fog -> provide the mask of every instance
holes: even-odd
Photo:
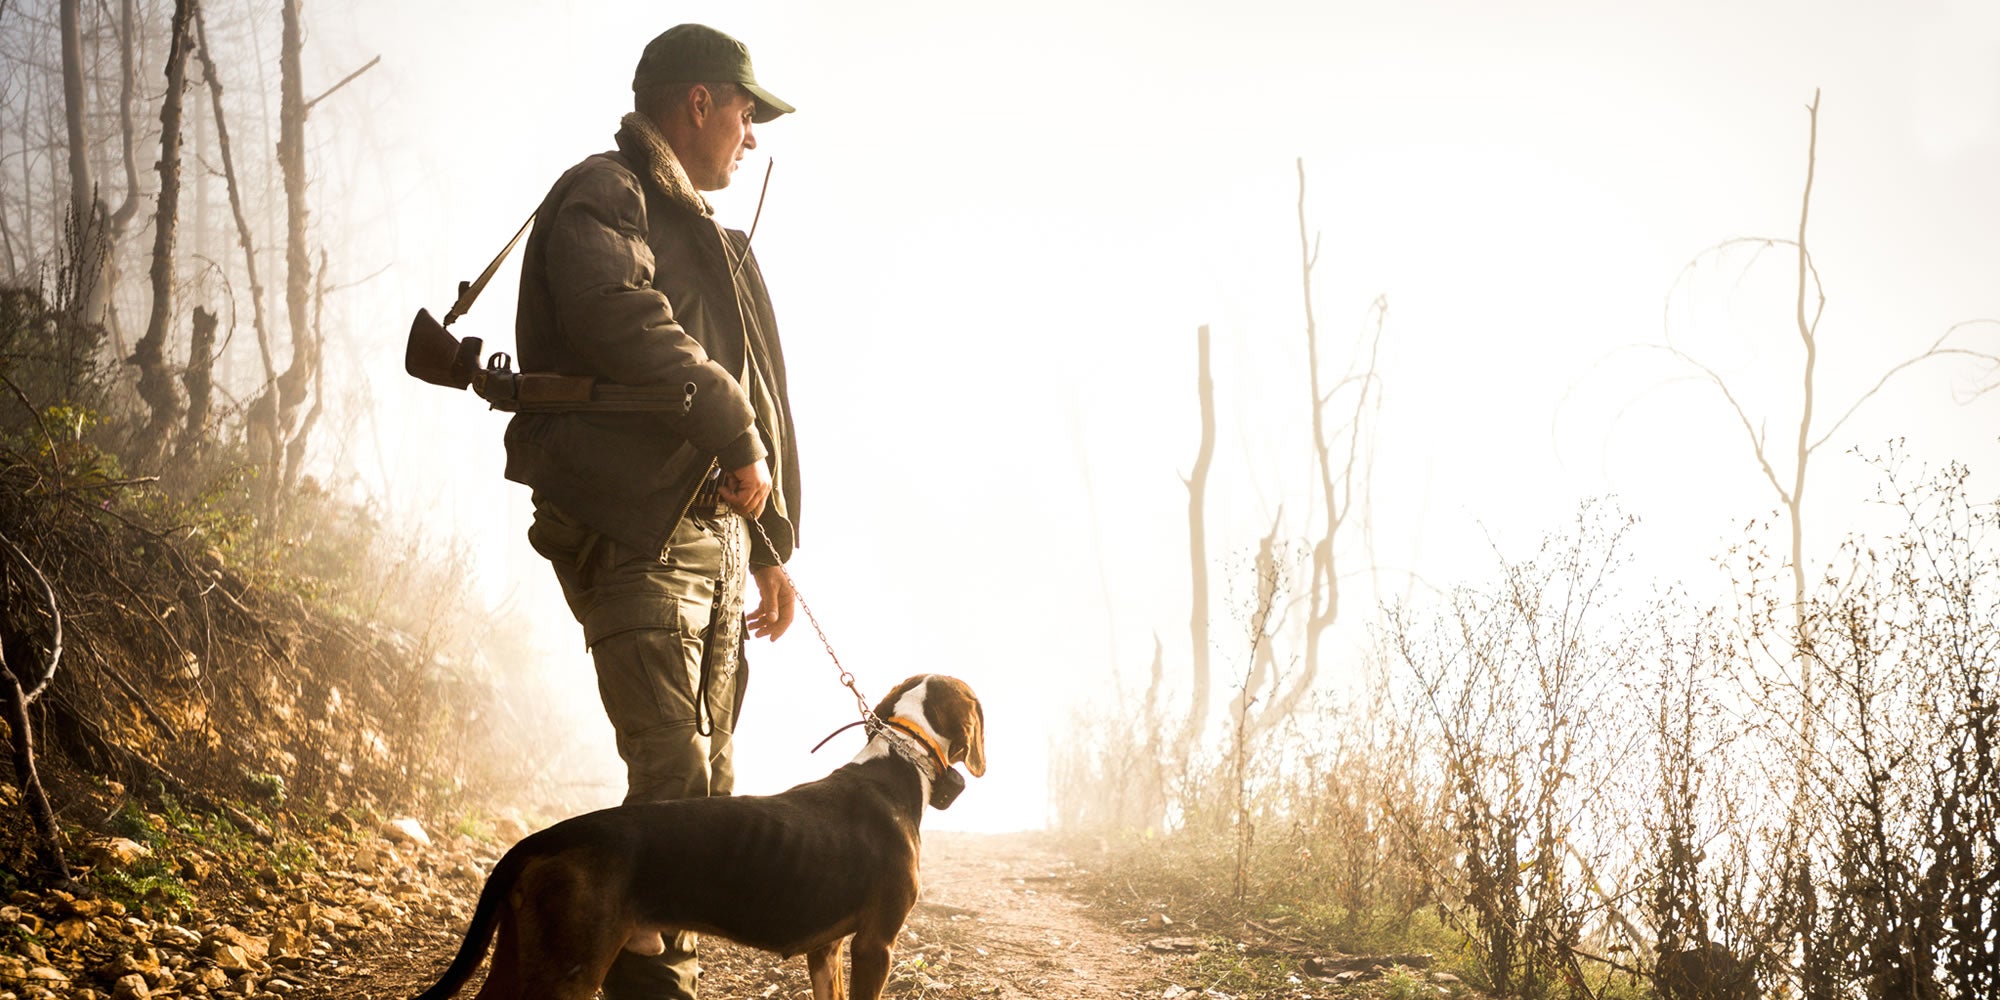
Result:
[[[1301,531],[1311,495],[1296,160],[1304,160],[1307,217],[1321,244],[1312,290],[1329,376],[1340,373],[1386,297],[1368,515],[1375,573],[1352,581],[1321,684],[1334,693],[1359,683],[1374,601],[1425,598],[1568,523],[1586,498],[1609,497],[1639,519],[1634,579],[1715,588],[1711,557],[1777,506],[1736,417],[1713,387],[1633,344],[1671,342],[1732,380],[1751,423],[1779,442],[1796,433],[1795,255],[1785,247],[1702,252],[1735,236],[1797,236],[1811,100],[1822,94],[1810,241],[1827,296],[1819,369],[1822,432],[1885,371],[1962,321],[2000,315],[2000,9],[1989,4],[1745,3],[1035,3],[993,9],[943,4],[358,2],[309,10],[308,75],[331,82],[380,53],[383,62],[313,113],[318,224],[348,234],[337,311],[358,338],[330,345],[330,368],[364,372],[344,393],[341,462],[397,517],[471,546],[480,590],[569,701],[537,708],[575,717],[574,779],[616,800],[621,779],[581,640],[544,563],[527,547],[528,491],[501,479],[503,416],[400,373],[401,339],[419,305],[441,313],[576,159],[609,148],[644,40],[683,19],[711,23],[748,43],[762,83],[800,109],[764,127],[734,186],[715,197],[726,225],[749,226],[767,161],[776,161],[755,242],[783,330],[805,468],[797,585],[870,696],[918,670],[961,675],[985,698],[991,769],[937,825],[981,830],[1041,826],[1049,755],[1084,727],[1120,725],[1114,692],[1141,684],[1158,635],[1173,679],[1189,659],[1185,476],[1197,447],[1195,328],[1213,328],[1219,434],[1207,519],[1220,593],[1279,511]],[[2000,481],[2000,393],[1972,398],[1994,373],[1965,362],[1910,368],[1843,425],[1818,456],[1806,517],[1819,547],[1867,518],[1872,473],[1845,452],[1902,437],[1913,462],[1967,461],[1987,496]],[[854,710],[804,618],[777,645],[754,644],[738,791],[772,791],[824,771],[859,748],[851,734],[814,758],[805,751]],[[457,331],[510,350],[515,269],[507,267]],[[1993,351],[2000,333],[1968,328],[1962,343]],[[1241,670],[1225,642],[1217,669]]]

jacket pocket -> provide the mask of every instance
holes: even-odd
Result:
[[[573,579],[578,586],[589,587],[587,567],[602,540],[601,535],[550,505],[538,503],[527,536],[531,548],[555,565],[559,576]]]

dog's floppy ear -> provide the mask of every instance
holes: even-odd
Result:
[[[983,707],[968,685],[956,678],[938,677],[952,697],[936,699],[936,707],[941,718],[934,716],[934,726],[951,741],[952,756],[965,762],[969,771],[975,776],[983,776],[986,767],[983,734],[984,725]]]
[[[966,748],[966,761],[968,769],[975,777],[983,776],[986,768],[983,735],[983,705],[974,697],[971,702],[972,711],[967,717],[964,740]]]

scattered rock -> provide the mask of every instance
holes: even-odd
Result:
[[[268,956],[270,946],[267,938],[251,935],[232,925],[220,925],[210,932],[206,940],[212,945],[220,944],[230,945],[242,949],[247,956],[260,959]]]
[[[95,866],[128,867],[137,861],[152,854],[151,847],[130,839],[121,837],[93,842],[86,848],[85,856]]]
[[[218,943],[210,948],[208,955],[219,969],[229,972],[246,972],[251,970],[247,953],[239,946]]]
[[[386,821],[381,828],[381,835],[390,840],[427,848],[433,845],[431,839],[418,820],[410,817],[402,817]]]
[[[299,956],[310,952],[312,943],[310,937],[298,930],[290,927],[279,927],[272,932],[269,941],[271,953],[278,956]]]
[[[149,1000],[151,991],[146,979],[136,972],[119,978],[115,981],[112,994],[113,1000]]]
[[[1152,951],[1164,953],[1195,953],[1206,950],[1206,944],[1198,939],[1190,937],[1164,937],[1153,939],[1147,942],[1147,947]]]

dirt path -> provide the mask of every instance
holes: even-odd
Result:
[[[1142,942],[1096,920],[1064,891],[1074,868],[1044,835],[1032,834],[982,835],[937,833],[924,838],[923,893],[900,939],[887,996],[933,1000],[1040,998],[1044,1000],[1133,1000],[1160,996],[1160,977],[1172,959],[1145,951]],[[428,986],[455,949],[462,926],[402,935],[293,994],[296,998],[336,997],[370,1000],[411,997]],[[803,959],[788,960],[717,941],[704,941],[702,996],[716,1000],[804,1000],[811,996]]]
[[[907,948],[922,948],[932,940],[951,953],[951,960],[935,977],[950,984],[954,976],[972,987],[938,995],[1063,998],[1107,1000],[1159,995],[1155,987],[1169,960],[1145,950],[1138,941],[1090,916],[1064,889],[1074,866],[1043,837],[1032,835],[978,836],[945,834],[925,841],[923,897],[906,933],[918,936]]]

